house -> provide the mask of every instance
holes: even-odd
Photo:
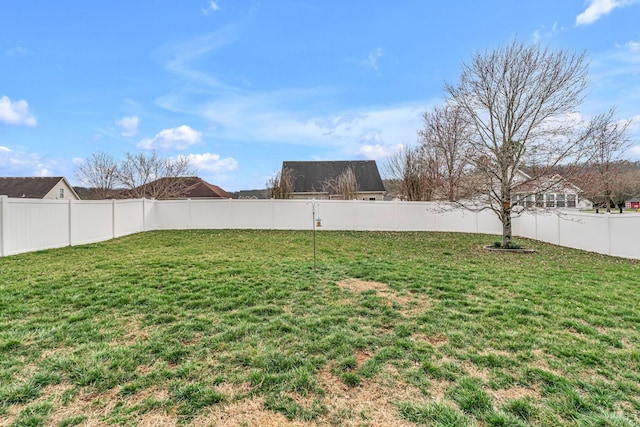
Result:
[[[5,195],[12,198],[58,199],[69,200],[81,200],[73,188],[64,177],[0,177],[0,195]]]
[[[295,199],[344,199],[343,195],[336,192],[331,186],[350,169],[355,177],[357,184],[357,192],[354,198],[360,200],[383,200],[385,189],[376,162],[372,160],[366,161],[283,161],[282,170],[291,176],[293,191],[291,196]]]
[[[630,209],[640,209],[640,198],[636,197],[628,200],[625,202],[625,208]]]
[[[556,174],[548,178],[538,180],[538,182],[534,182],[529,175],[522,171],[516,171],[517,175],[514,180],[515,185],[512,191],[512,205],[516,206],[546,208],[575,208],[586,209],[591,207],[591,201],[579,197],[582,190],[574,184],[566,180],[561,176]]]
[[[151,182],[145,185],[137,187],[132,190],[125,190],[120,192],[115,195],[116,198],[143,198],[141,197],[160,199],[190,199],[199,198],[218,199],[222,198],[227,199],[232,199],[236,197],[224,190],[220,187],[209,183],[198,177],[165,177]]]
[[[231,194],[220,187],[210,183],[198,177],[188,177],[184,179],[184,188],[179,195],[174,198],[183,198],[187,199],[192,198],[218,198],[231,199],[236,198]],[[175,178],[163,178],[164,180],[173,179]]]

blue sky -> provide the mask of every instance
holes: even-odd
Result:
[[[66,176],[74,185],[77,161],[101,150],[121,159],[124,153],[157,149],[163,156],[189,156],[203,178],[228,190],[262,188],[284,160],[322,160],[375,159],[382,165],[386,156],[402,145],[415,145],[422,113],[443,100],[443,81],[456,82],[462,64],[478,51],[489,50],[514,39],[577,52],[586,51],[590,62],[591,88],[580,112],[587,117],[616,105],[619,119],[635,119],[630,131],[635,143],[626,158],[640,161],[640,0],[489,0],[481,1],[275,0],[125,0],[94,1],[64,0],[1,0],[0,5],[0,176]]]

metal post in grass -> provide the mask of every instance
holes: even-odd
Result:
[[[314,265],[313,267],[315,271],[317,268],[317,261],[316,240],[316,227],[322,227],[321,222],[322,220],[318,217],[316,217],[316,207],[320,208],[319,207],[319,203],[316,201],[311,201],[312,209],[312,218],[313,240],[313,251]]]

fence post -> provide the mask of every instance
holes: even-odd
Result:
[[[8,196],[4,195],[0,195],[0,257],[5,256],[6,252],[6,245],[5,241],[6,239],[6,235],[5,231],[6,229],[5,224],[7,216],[7,202]]]
[[[144,196],[142,199],[142,232],[147,231],[146,226],[146,199]]]
[[[72,216],[72,206],[73,200],[69,198],[68,203],[68,245],[73,247],[72,230],[73,219]]]
[[[275,208],[274,199],[270,199],[270,208],[271,206],[270,213],[270,217],[271,215],[270,222],[270,229],[273,230],[275,226]]]
[[[607,237],[607,255],[611,255],[612,247],[611,225],[611,213],[606,211],[605,216],[606,221]]]
[[[112,239],[116,238],[115,233],[116,228],[115,221],[116,216],[115,213],[115,199],[113,199],[111,200],[112,204],[112,210],[111,208],[112,214]]]

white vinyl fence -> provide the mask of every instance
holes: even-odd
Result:
[[[0,256],[4,256],[45,249],[99,242],[126,235],[147,230],[146,223],[151,212],[148,208],[151,202],[143,199],[131,200],[84,201],[62,200],[20,199],[0,196]]]
[[[157,201],[141,199],[132,200],[78,201],[15,199],[0,196],[0,257],[37,250],[98,242],[142,231],[178,229],[262,229],[309,230],[313,228],[313,209],[321,220],[321,230],[440,231],[463,232],[501,235],[501,224],[491,211],[475,212],[451,208],[433,203],[364,201],[244,200],[185,200]],[[514,218],[514,235],[615,256],[640,259],[640,214],[609,215],[565,212],[561,213],[527,214]]]

